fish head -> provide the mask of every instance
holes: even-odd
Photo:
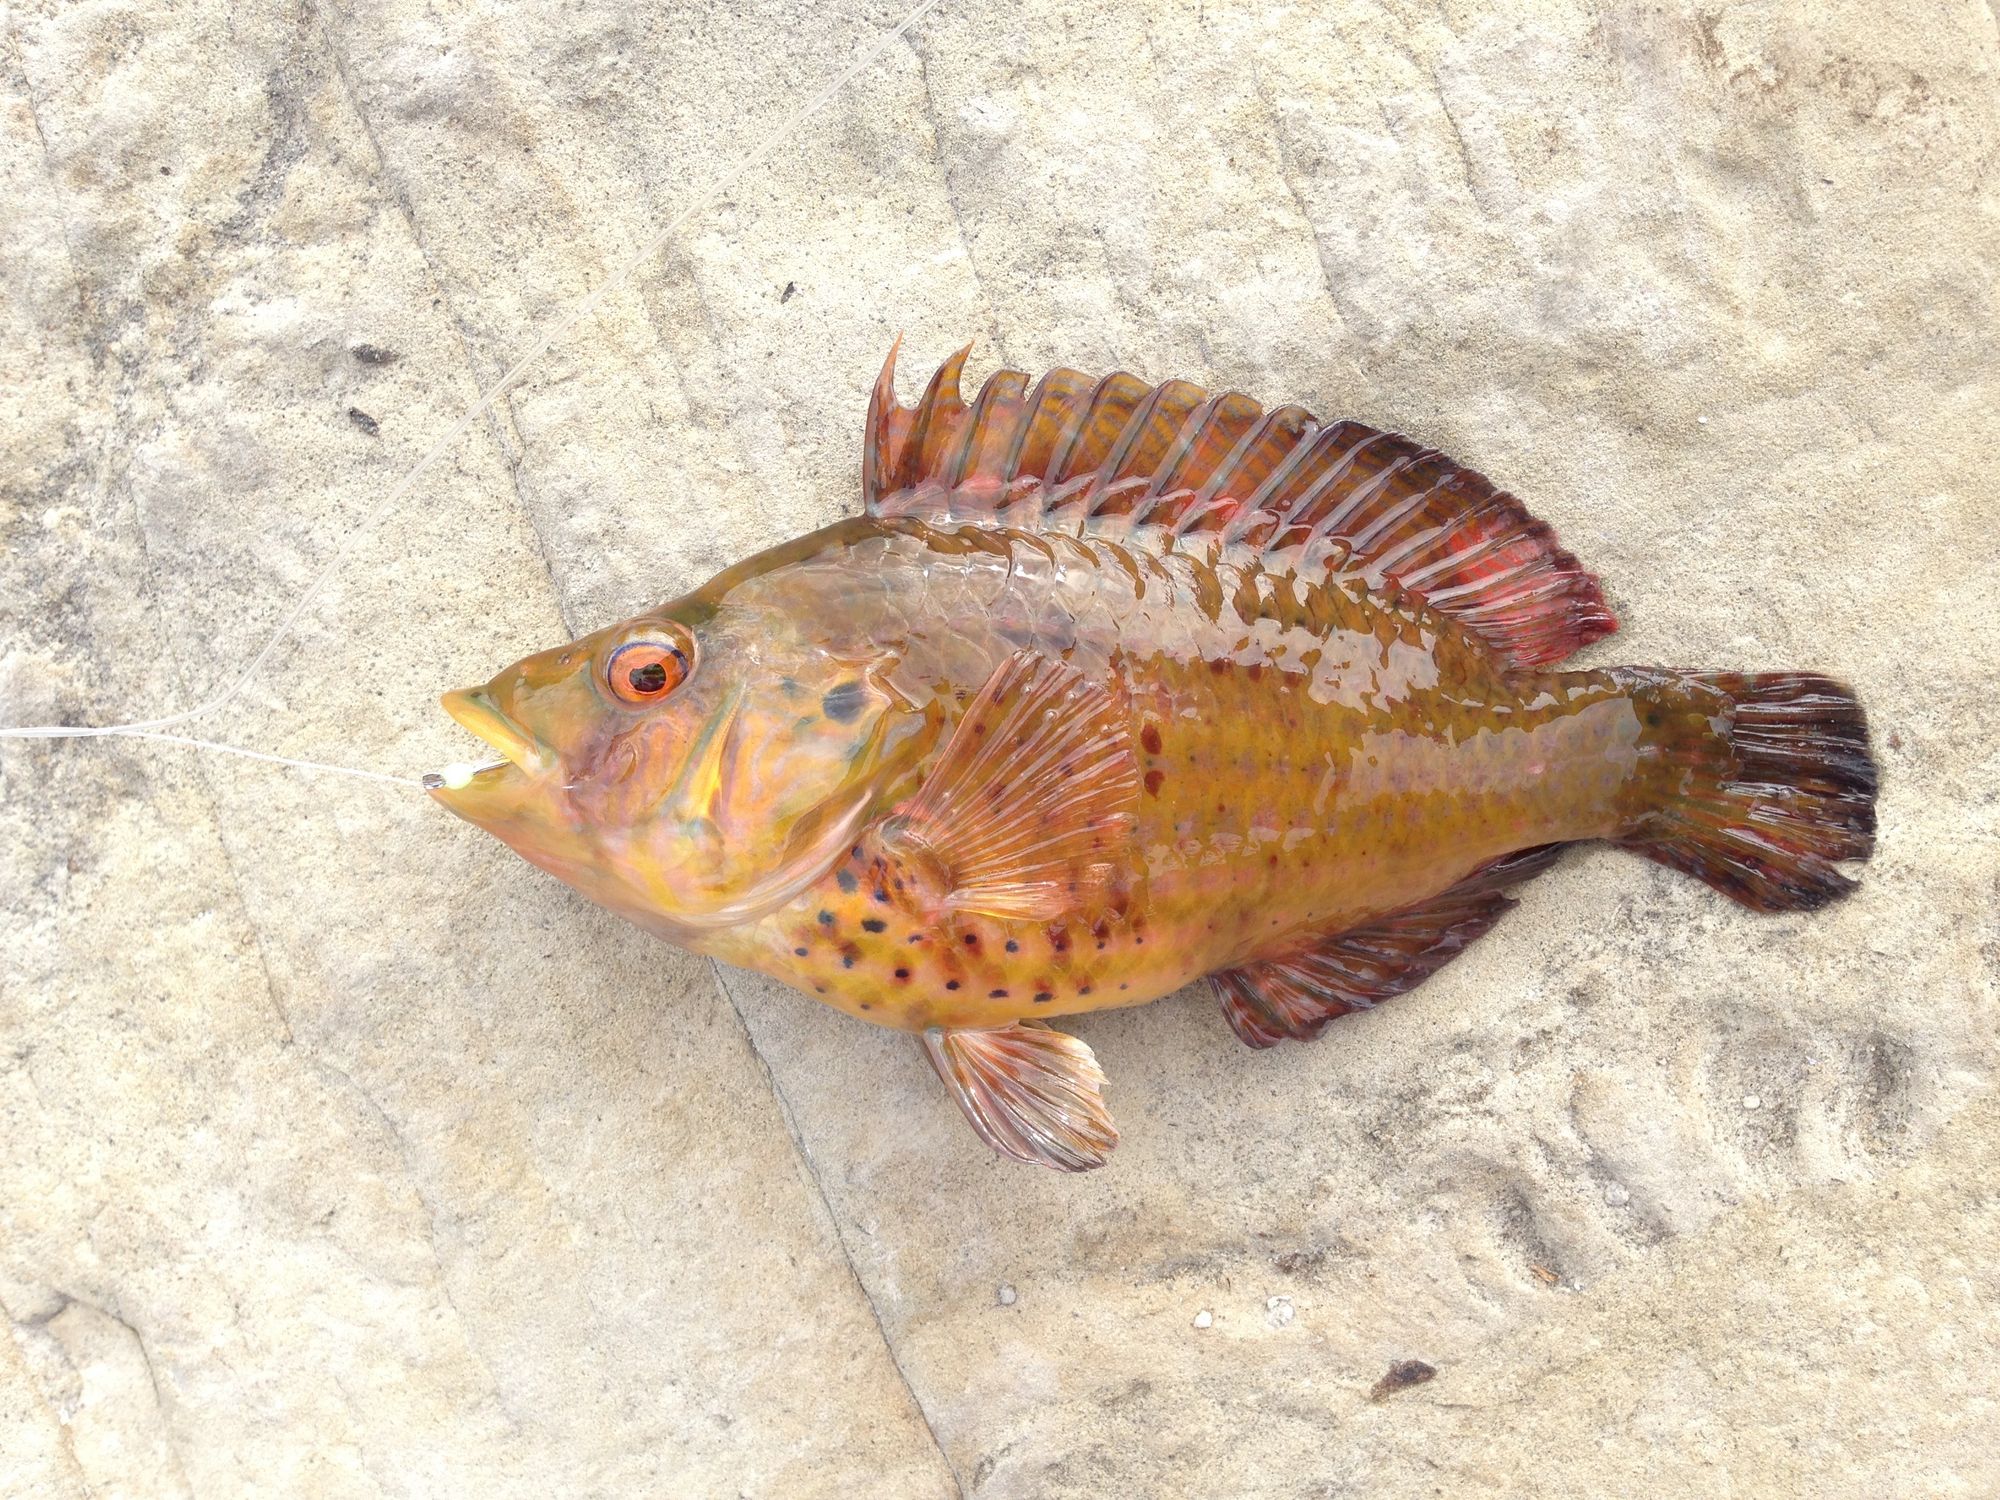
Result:
[[[433,798],[592,898],[689,947],[782,906],[831,867],[875,814],[909,792],[915,765],[938,734],[937,708],[915,704],[895,686],[896,651],[857,639],[814,610],[704,592],[515,663],[482,686],[445,694],[444,709],[501,757],[466,778],[428,778]]]

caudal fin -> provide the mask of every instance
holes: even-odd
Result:
[[[1622,842],[1662,863],[1690,873],[1748,907],[1762,911],[1813,910],[1847,893],[1856,884],[1837,864],[1869,858],[1874,846],[1877,769],[1869,749],[1866,716],[1851,690],[1825,676],[1797,673],[1748,674],[1720,673],[1654,673],[1634,694],[1647,714],[1649,748],[1659,757],[1658,802]]]

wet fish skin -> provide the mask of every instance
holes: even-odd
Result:
[[[895,403],[892,354],[871,409],[863,463],[867,512],[744,561],[685,598],[512,667],[445,706],[509,759],[438,799],[600,902],[686,947],[766,972],[865,1020],[914,1032],[981,1137],[1004,1154],[1072,1171],[1099,1164],[1116,1139],[1087,1047],[1042,1025],[1049,1016],[1145,1002],[1213,974],[1234,1030],[1253,1047],[1316,1036],[1330,1020],[1410,988],[1483,932],[1562,843],[1615,839],[1766,911],[1816,906],[1851,887],[1839,865],[1872,849],[1874,778],[1864,715],[1845,687],[1813,675],[1555,668],[1560,659],[1615,627],[1595,582],[1511,496],[1407,439],[1175,383],[1000,372],[966,405],[954,357],[913,409]]]

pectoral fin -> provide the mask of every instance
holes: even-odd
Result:
[[[884,846],[933,872],[941,910],[979,913],[1003,919],[1052,920],[1099,907],[1128,861],[1140,781],[1130,742],[1130,720],[1111,693],[1059,659],[1022,651],[1001,664],[968,707],[915,797],[883,829]]]
[[[1101,1166],[1119,1138],[1102,1100],[1103,1075],[1088,1047],[1080,1040],[1031,1021],[989,1029],[930,1028],[922,1034],[927,1055],[977,1133],[996,1152],[1016,1160],[1072,1173]]]

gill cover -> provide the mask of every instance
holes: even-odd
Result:
[[[897,649],[840,633],[839,614],[802,581],[797,558],[781,579],[743,565],[687,599],[511,666],[481,688],[446,696],[447,710],[507,758],[463,789],[435,788],[434,797],[594,899],[686,943],[756,918],[789,901],[833,862],[875,815],[914,788],[915,767],[938,737],[943,710],[932,701],[920,708],[896,685]]]

